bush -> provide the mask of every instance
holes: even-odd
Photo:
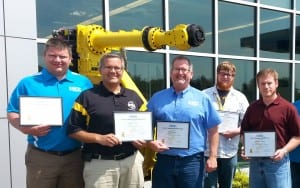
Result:
[[[248,188],[249,186],[249,178],[247,173],[242,171],[239,168],[235,174],[232,185],[233,188]]]

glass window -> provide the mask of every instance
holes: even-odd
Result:
[[[296,64],[295,67],[295,74],[296,72],[295,77],[295,100],[300,100],[300,73],[299,75],[300,71],[300,64]]]
[[[291,8],[291,4],[292,0],[260,0],[261,4],[264,4],[274,6],[283,8],[287,8],[289,9]]]
[[[101,25],[103,24],[102,15],[102,0],[74,0],[70,1],[70,0],[65,1],[57,0],[52,0],[50,1],[36,1],[37,19],[37,30],[39,38],[46,38],[52,35],[52,31],[64,27],[74,27],[78,24],[82,23],[87,24],[96,24]]]
[[[128,0],[124,1],[110,1],[110,27],[112,31],[121,30],[131,30],[135,29],[142,30],[145,26],[162,27],[163,25],[163,7],[161,1],[141,1]]]
[[[44,58],[43,60],[44,56],[44,49],[45,45],[40,43],[37,47],[38,47],[38,68],[39,72],[44,66],[45,68]]]
[[[204,30],[205,36],[205,41],[198,47],[192,48],[188,50],[190,51],[206,53],[211,53],[213,50],[213,32],[212,28],[213,23],[212,19],[213,20],[212,14],[213,16],[212,3],[214,1],[208,0],[200,0],[202,1],[196,0],[183,1],[181,0],[169,0],[170,24],[170,29],[174,27],[179,24],[194,24],[198,25]]]
[[[300,11],[300,1],[295,0],[296,8],[297,11]]]
[[[296,41],[295,56],[296,60],[300,60],[300,15],[297,15],[296,18]],[[300,2],[299,5],[300,7]]]
[[[291,19],[290,14],[277,11],[269,10],[265,9],[261,9],[260,30],[260,57],[271,58],[286,59],[290,59],[290,50],[291,42],[290,44],[291,38],[290,40],[291,32],[290,27]]]
[[[271,68],[277,71],[279,75],[279,86],[277,91],[279,92],[281,96],[290,101],[291,101],[291,64],[286,63],[272,62],[261,62],[260,65],[260,69]]]
[[[127,69],[128,72],[134,82],[141,91],[146,99],[149,99],[152,95],[154,93],[165,88],[166,88],[166,83],[165,78],[166,80],[164,64],[165,65],[163,56],[165,55],[157,53],[138,52],[130,51],[126,51],[126,55]]]
[[[226,2],[219,1],[219,32],[218,30],[219,37],[219,52],[222,54],[243,55],[246,56],[254,56],[255,49],[255,45],[254,28],[254,7],[245,6]]]
[[[255,62],[253,61],[243,60],[239,60],[233,59],[235,60],[227,59],[219,59],[219,61],[220,63],[227,60],[231,61],[236,67],[236,73],[234,83],[234,88],[244,93],[247,98],[249,102],[256,100],[256,89],[255,70]]]

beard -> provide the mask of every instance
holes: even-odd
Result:
[[[222,82],[218,81],[217,84],[217,88],[221,90],[226,91],[230,90],[231,86],[232,88],[233,82]]]

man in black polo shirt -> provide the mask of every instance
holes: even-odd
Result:
[[[99,85],[82,93],[76,100],[69,118],[68,133],[72,138],[79,140],[84,143],[83,148],[83,160],[85,161],[84,172],[85,188],[91,188],[114,187],[125,188],[129,187],[134,188],[142,188],[144,183],[143,168],[142,170],[143,156],[137,151],[145,145],[145,141],[138,141],[121,143],[119,139],[114,134],[114,124],[113,111],[139,111],[143,103],[142,99],[133,91],[122,87],[120,83],[124,69],[124,62],[122,57],[116,54],[106,54],[101,59],[99,69],[102,79]]]

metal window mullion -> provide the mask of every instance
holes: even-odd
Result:
[[[109,6],[110,8],[109,1],[110,0],[103,0],[103,9],[104,23],[104,27],[108,32],[110,29],[110,11]]]
[[[168,89],[171,85],[170,79],[170,52],[169,50],[170,48],[167,44],[166,47],[166,52],[164,57],[165,65],[166,84],[166,86]],[[164,13],[165,15],[163,16],[164,20],[164,27],[166,31],[169,31],[170,26],[169,15],[169,0],[164,0]]]
[[[260,19],[261,21],[260,16],[261,9],[260,4],[260,0],[256,1],[258,2],[258,6],[256,8],[256,20],[255,18],[256,26],[256,45],[257,43],[256,48],[256,54],[257,58],[256,65],[256,73],[258,73],[260,66]],[[256,99],[259,99],[259,89],[256,89]],[[256,84],[256,80],[255,78],[255,82]],[[258,88],[257,86],[256,88]]]
[[[219,6],[218,2],[220,1],[216,0],[213,3],[214,12],[213,10],[214,14],[214,19],[212,20],[215,20],[214,27],[214,33],[216,33],[212,36],[215,36],[214,45],[214,52],[216,55],[214,59],[215,59],[214,64],[215,69],[214,74],[215,72],[214,76],[214,80],[218,79],[217,78],[216,74],[217,70],[217,66],[219,61],[219,34],[218,30],[219,32],[219,26],[218,28],[219,22],[219,11],[218,4]]]

